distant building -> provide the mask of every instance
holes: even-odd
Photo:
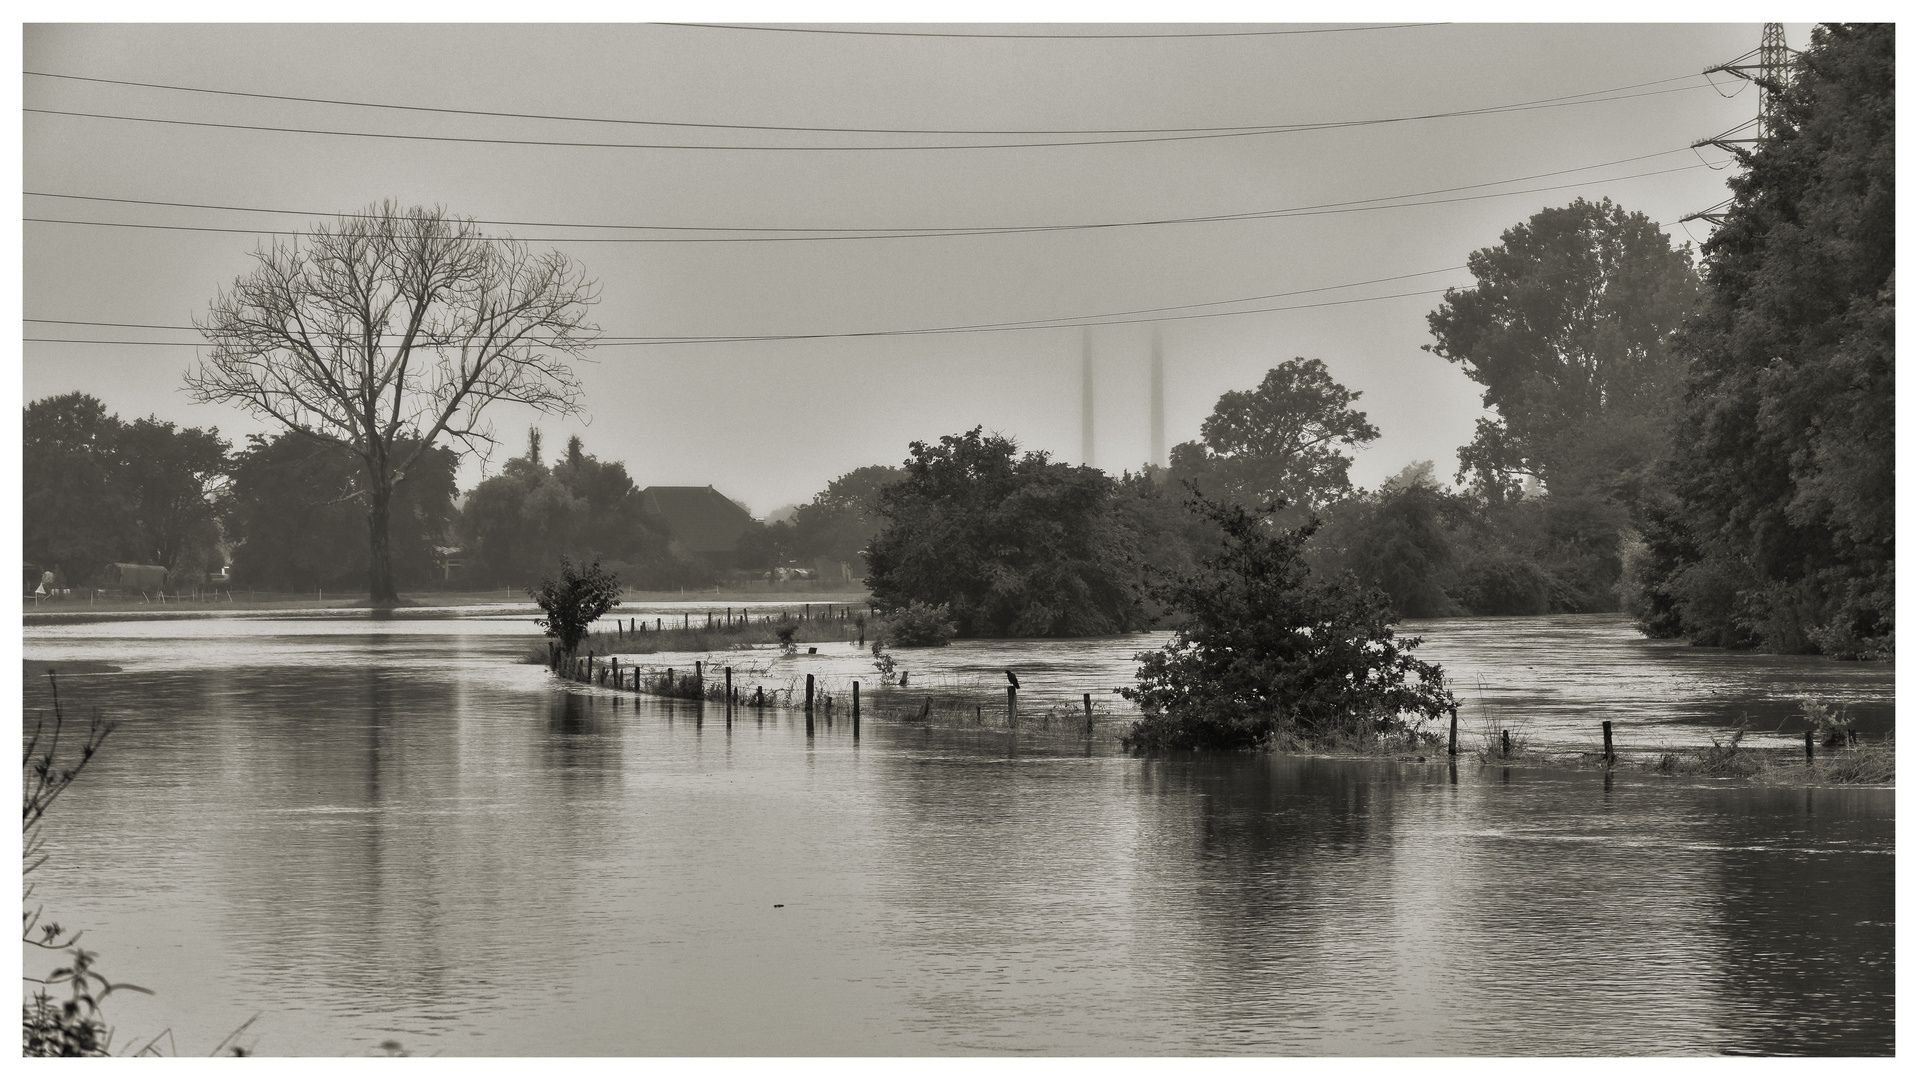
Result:
[[[107,588],[115,588],[129,591],[162,590],[166,587],[167,571],[165,567],[143,564],[113,563],[108,565],[102,575],[102,584]]]
[[[642,510],[664,524],[671,538],[680,549],[689,554],[723,554],[735,551],[740,536],[754,520],[747,511],[711,487],[668,487],[654,486],[640,491]]]

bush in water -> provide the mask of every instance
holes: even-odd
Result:
[[[1122,741],[1133,750],[1262,749],[1281,736],[1307,740],[1327,740],[1406,727],[1400,715],[1413,713],[1435,718],[1455,705],[1437,666],[1417,660],[1411,652],[1419,640],[1393,636],[1391,603],[1379,590],[1363,588],[1349,576],[1329,582],[1314,579],[1300,550],[1317,526],[1316,519],[1297,529],[1273,529],[1265,523],[1268,514],[1198,497],[1187,506],[1217,523],[1224,537],[1222,549],[1201,562],[1199,570],[1157,589],[1161,603],[1185,616],[1166,648],[1142,654],[1137,685],[1120,690],[1146,712]]]
[[[945,604],[931,605],[914,600],[906,607],[885,616],[873,635],[889,644],[902,647],[943,646],[948,644],[957,633],[957,628],[950,616],[949,606]]]
[[[527,591],[547,616],[535,621],[549,637],[556,638],[565,653],[572,653],[593,622],[618,604],[619,583],[617,574],[602,570],[597,559],[587,566],[575,568],[564,554],[559,559],[559,579],[545,578],[536,589]]]

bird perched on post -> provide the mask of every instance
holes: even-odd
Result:
[[[1017,689],[1021,686],[1016,675],[1011,669],[1007,669],[1005,673],[1009,683],[1013,689]]]

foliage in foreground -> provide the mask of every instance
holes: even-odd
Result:
[[[1198,496],[1187,505],[1214,522],[1223,534],[1223,549],[1202,561],[1199,570],[1157,588],[1161,603],[1185,615],[1167,648],[1142,654],[1137,685],[1120,690],[1146,712],[1123,741],[1130,750],[1259,750],[1277,742],[1336,740],[1402,730],[1408,713],[1435,719],[1457,703],[1444,687],[1440,669],[1411,655],[1419,640],[1395,637],[1390,628],[1395,617],[1387,597],[1350,579],[1315,579],[1301,551],[1318,524],[1314,520],[1297,529],[1270,529],[1261,514]]]
[[[70,959],[43,979],[27,977],[34,990],[23,1004],[23,1057],[105,1056],[110,1052],[111,1034],[102,1014],[101,1002],[115,990],[149,991],[133,985],[112,983],[94,969],[95,953],[78,947],[78,933],[70,933],[56,922],[40,923],[41,909],[23,910],[22,941],[30,948],[66,953]],[[53,723],[48,727],[43,716],[37,717],[26,740],[23,755],[23,881],[45,862],[43,822],[50,805],[82,774],[114,727],[96,713],[75,748],[73,734],[67,733],[53,673],[47,673],[53,696]],[[49,990],[64,985],[68,996],[62,1001]],[[25,899],[31,902],[32,884],[29,879],[24,887]]]
[[[598,559],[583,567],[574,567],[567,556],[560,555],[558,578],[543,578],[538,587],[527,591],[546,614],[545,618],[534,620],[548,636],[557,639],[562,650],[568,654],[575,653],[580,640],[596,620],[618,605],[620,588],[617,574],[601,569]]]

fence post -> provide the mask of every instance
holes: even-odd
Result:
[[[1511,751],[1511,741],[1508,729],[1501,732],[1502,747],[1501,754],[1501,758],[1509,758]]]
[[[861,706],[860,699],[860,684],[856,679],[852,684],[852,706],[853,734],[855,739],[859,738],[860,730]]]
[[[729,665],[725,670],[726,698],[726,714],[729,721],[733,711],[733,692],[732,671]]]
[[[1017,691],[1015,687],[1008,686],[1007,690],[1008,702],[1008,727],[1010,728],[1016,725],[1017,707]]]
[[[1448,756],[1456,756],[1457,750],[1457,711],[1456,706],[1450,706],[1450,718],[1448,748]]]
[[[813,674],[809,673],[806,678],[806,689],[805,710],[809,720],[813,713],[815,684],[815,678]]]
[[[1615,757],[1613,746],[1613,738],[1612,721],[1602,721],[1604,756],[1605,763],[1608,767],[1613,764]]]
[[[1086,720],[1086,733],[1090,735],[1093,731],[1093,712],[1089,693],[1083,694],[1083,701]]]
[[[1814,763],[1814,732],[1809,729],[1805,732],[1804,738],[1805,746],[1805,754],[1807,765],[1810,766]]]

